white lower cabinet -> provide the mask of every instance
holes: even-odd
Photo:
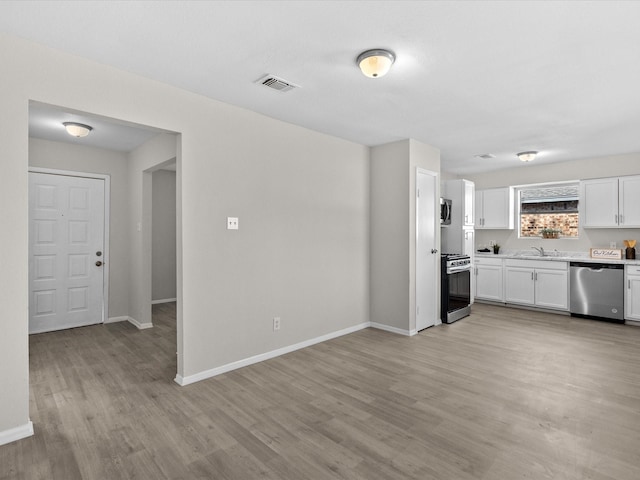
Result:
[[[504,302],[503,285],[503,260],[499,258],[475,258],[475,297],[478,299],[494,301],[500,302]]]
[[[624,318],[628,320],[640,321],[640,266],[636,265],[627,265],[625,269],[625,305]]]
[[[568,262],[507,259],[504,266],[505,303],[514,303],[552,309],[568,310]]]

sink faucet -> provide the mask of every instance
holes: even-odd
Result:
[[[545,252],[543,247],[530,247],[536,250],[540,255],[541,256],[545,256]]]

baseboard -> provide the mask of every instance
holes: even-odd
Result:
[[[0,445],[4,445],[33,435],[34,433],[33,424],[30,420],[28,423],[18,427],[0,432]]]
[[[105,324],[114,323],[125,321],[128,321],[130,317],[126,316],[120,316],[118,317],[111,317],[104,321]]]
[[[632,320],[625,320],[625,324],[628,325],[633,326],[640,327],[640,321]]]
[[[153,300],[151,302],[152,306],[154,304],[160,304],[165,303],[176,302],[177,300],[177,298],[169,298],[165,299]]]
[[[142,323],[138,321],[132,317],[127,317],[127,319],[131,324],[135,326],[139,329],[141,330],[148,329],[153,327],[153,324],[150,322],[146,323]]]
[[[391,326],[374,322],[370,322],[370,327],[382,330],[389,332],[406,336],[410,336],[414,335],[418,332],[414,330],[406,330]]]
[[[371,326],[370,322],[366,322],[354,326],[298,343],[244,359],[191,375],[184,377],[180,375],[176,375],[174,381],[180,385],[184,386],[222,374],[240,368],[264,361],[270,359],[329,340],[361,330]]]

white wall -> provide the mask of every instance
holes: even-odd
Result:
[[[111,188],[110,197],[109,292],[109,317],[119,317],[128,315],[128,302],[129,280],[128,276],[129,254],[128,202],[127,159],[126,154],[104,149],[51,141],[41,139],[29,138],[29,166],[109,175]]]
[[[152,173],[152,300],[156,301],[176,298],[176,182],[176,171],[159,170]]]
[[[366,147],[278,121],[169,86],[0,33],[0,61],[3,66],[3,87],[0,91],[0,144],[3,150],[3,174],[0,178],[0,204],[13,207],[0,209],[0,223],[10,226],[0,236],[0,302],[3,306],[0,345],[0,433],[29,424],[27,314],[28,201],[27,197],[28,145],[28,101],[33,100],[181,133],[172,139],[178,162],[178,280],[183,286],[178,291],[178,373],[184,377],[364,323],[369,320],[369,155]],[[130,307],[142,308],[140,285],[131,285]],[[131,210],[138,209],[140,177],[130,187]],[[240,231],[226,231],[226,216],[240,217]],[[272,333],[273,316],[282,317],[282,330]],[[131,219],[140,218],[141,211],[131,211]],[[132,246],[131,255],[139,253],[138,245]]]
[[[533,184],[555,181],[575,180],[640,174],[640,153],[594,158],[555,164],[520,164],[516,167],[495,172],[465,176],[468,179],[475,182],[476,190],[501,186]],[[610,241],[616,241],[619,248],[623,248],[622,239],[640,239],[640,229],[579,229],[579,238],[541,239],[519,239],[517,227],[513,231],[499,230],[476,230],[476,246],[488,245],[491,240],[497,241],[506,249],[526,250],[533,246],[542,246],[547,250],[572,251],[587,251],[592,247],[608,247]]]
[[[409,141],[405,140],[371,148],[371,249],[370,258],[371,278],[370,285],[371,307],[371,321],[380,324],[410,331],[410,306],[409,280],[410,272],[409,258],[410,240],[410,225],[408,193],[410,186],[409,158],[410,154]]]

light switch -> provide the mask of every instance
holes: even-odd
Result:
[[[238,230],[239,227],[238,222],[238,218],[236,217],[228,217],[227,220],[227,229],[230,230]]]

